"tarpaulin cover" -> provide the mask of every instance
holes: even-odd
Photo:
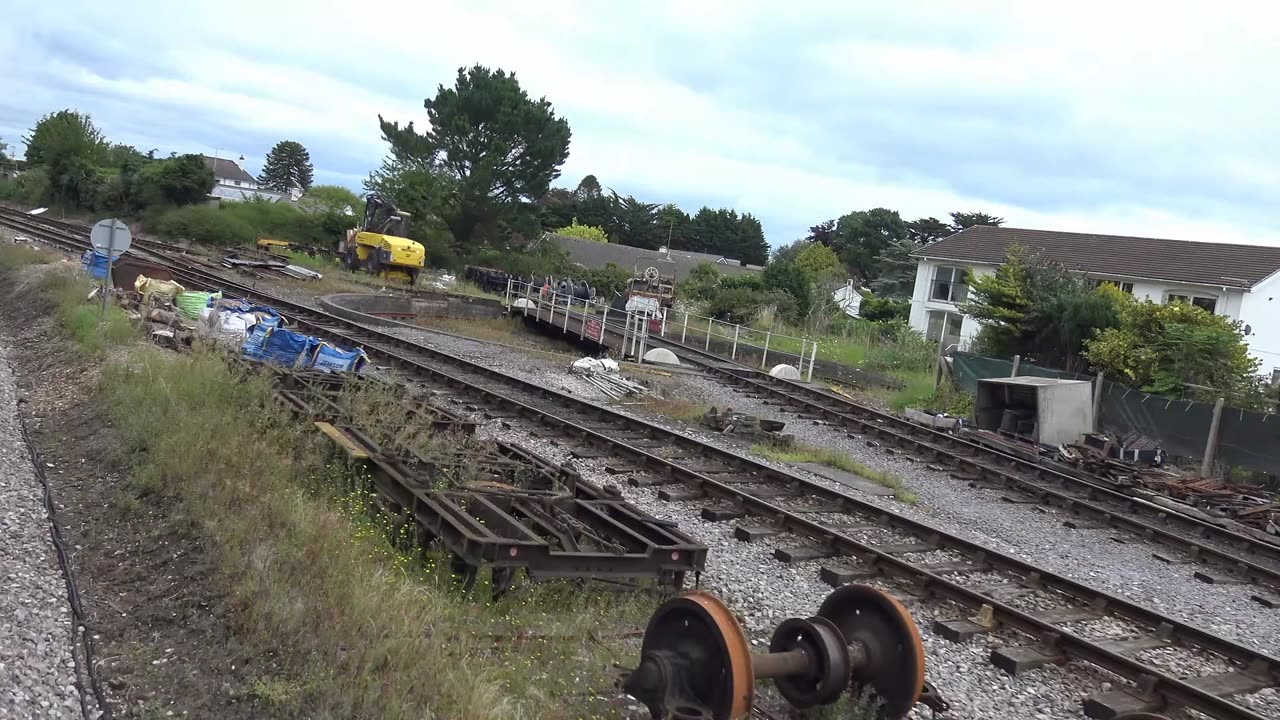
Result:
[[[108,262],[107,261],[107,254],[89,250],[86,250],[82,256],[81,260],[83,268],[90,272],[91,278],[101,280],[106,278]],[[114,260],[118,261],[120,257],[123,253],[114,254]]]
[[[1135,433],[1155,441],[1170,455],[1188,458],[1203,458],[1212,421],[1213,404],[1159,397],[1109,381],[1104,381],[1100,421],[1101,428],[1122,437]],[[1225,407],[1221,419],[1216,458],[1228,465],[1271,473],[1280,473],[1280,415]],[[979,379],[1010,376],[1012,369],[1012,362],[957,352],[953,356],[954,377],[958,386],[973,393]],[[1020,363],[1019,375],[1089,380],[1093,377]]]
[[[280,321],[278,317],[270,317],[261,320],[253,327],[245,341],[242,350],[243,357],[252,359],[262,359],[263,347],[271,331],[279,326]]]
[[[272,307],[263,305],[256,305],[244,300],[233,301],[229,300],[224,300],[219,303],[220,308],[242,313],[262,313],[273,316],[279,317],[280,313]]]
[[[363,350],[343,350],[327,343],[322,342],[316,350],[311,365],[314,369],[327,372],[359,372],[368,359]]]
[[[175,304],[182,315],[194,319],[198,319],[202,310],[208,307],[211,299],[221,298],[221,293],[212,293],[197,291],[188,291],[179,294],[175,300]]]

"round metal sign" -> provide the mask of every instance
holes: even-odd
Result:
[[[91,228],[90,240],[95,250],[105,255],[111,247],[111,256],[118,256],[124,253],[130,248],[132,239],[129,227],[119,219],[102,219]]]

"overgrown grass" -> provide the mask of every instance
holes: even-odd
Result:
[[[58,259],[57,255],[51,252],[23,245],[0,241],[0,272],[7,272],[28,265],[54,262]]]
[[[751,447],[752,452],[772,460],[794,464],[813,463],[825,465],[857,475],[895,491],[894,495],[898,500],[910,504],[918,503],[918,494],[906,487],[901,479],[893,474],[871,468],[849,456],[828,448],[801,444],[796,444],[786,448],[763,444],[756,444]]]
[[[99,306],[86,302],[84,282],[53,271],[27,284],[25,291],[37,293],[65,336],[88,349],[116,348],[106,355],[93,403],[114,433],[119,459],[132,467],[127,489],[111,503],[126,512],[163,501],[169,521],[197,533],[218,570],[213,580],[231,597],[233,629],[253,651],[280,657],[282,670],[230,691],[259,703],[263,716],[323,718],[461,718],[478,720],[605,717],[616,663],[633,663],[639,649],[636,634],[660,600],[653,592],[613,593],[553,582],[520,585],[498,603],[488,602],[486,573],[471,596],[460,592],[440,551],[391,545],[388,526],[368,514],[370,497],[313,427],[289,417],[272,400],[272,389],[264,378],[240,375],[216,356],[203,353],[174,355],[88,322]]]
[[[53,268],[35,280],[25,291],[38,293],[48,301],[61,329],[71,338],[80,352],[90,356],[100,356],[113,347],[127,343],[140,336],[138,328],[129,318],[124,310],[114,304],[109,304],[104,315],[99,295],[90,302],[87,298],[96,285],[90,279]]]
[[[650,412],[674,419],[686,422],[695,422],[705,415],[709,408],[706,404],[679,398],[669,397],[651,397],[644,403],[644,408]]]
[[[280,714],[312,717],[445,718],[562,718],[592,716],[590,691],[606,692],[611,683],[610,663],[633,661],[634,647],[600,638],[639,628],[658,601],[654,596],[587,592],[562,583],[520,588],[495,605],[464,597],[451,586],[446,563],[398,552],[386,542],[386,529],[367,519],[367,493],[348,490],[338,495],[340,466],[326,462],[315,432],[286,417],[270,403],[270,389],[263,379],[238,377],[217,358],[198,354],[179,358],[144,346],[106,366],[99,396],[101,406],[120,435],[120,449],[133,464],[137,490],[173,497],[217,550],[223,575],[241,610],[242,631],[254,647],[281,652],[304,663],[298,677],[261,683],[250,690],[265,703],[286,705]]]

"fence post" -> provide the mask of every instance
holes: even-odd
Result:
[[[1020,355],[1014,355],[1013,357],[1011,374],[1010,377],[1017,377],[1020,365]]]
[[[525,295],[526,303],[523,309],[523,314],[527,319],[527,309],[531,301],[529,300],[532,286],[532,282],[526,283],[526,290]]]
[[[563,328],[563,332],[567,335],[567,327],[569,319],[570,312],[572,299],[572,295],[566,295],[566,301],[565,316]]]
[[[638,364],[643,364],[643,357],[647,350],[647,341],[649,330],[649,318],[646,314],[645,316],[638,317],[637,321],[640,326],[638,330],[640,341],[640,347],[636,356]]]
[[[767,358],[771,335],[771,331],[766,330],[766,339],[763,350],[761,362],[761,369],[764,370],[767,366]]]
[[[681,344],[684,344],[686,336],[688,324],[689,314],[687,310],[684,315],[684,320],[682,329],[681,340]]]
[[[713,326],[713,318],[709,317],[708,320],[708,325],[706,339],[704,349],[705,350],[709,351],[709,347]]]
[[[740,327],[740,325],[735,325],[735,330],[732,347],[731,354],[731,359],[736,359],[736,349],[738,342]]]
[[[606,305],[602,314],[600,335],[598,341],[601,345],[607,347],[605,340],[607,325],[607,319],[610,307]]]
[[[509,312],[511,305],[511,298],[513,286],[513,279],[510,277],[508,277],[506,285],[505,300],[505,304]]]
[[[944,355],[945,349],[945,343],[949,318],[949,314],[944,313],[944,317],[939,337],[936,361],[936,365],[934,383],[934,390],[936,391],[940,385],[945,361]]]
[[[1104,384],[1103,372],[1099,371],[1096,376],[1093,399],[1093,432],[1101,432],[1101,413]]]
[[[799,365],[798,369],[803,373],[806,354],[807,342],[807,338],[801,338],[801,348],[799,354]]]
[[[666,323],[668,308],[661,308],[661,325],[660,336],[665,339]]]
[[[1200,473],[1201,477],[1209,477],[1217,449],[1220,424],[1224,406],[1224,398],[1220,397],[1215,403]]]
[[[814,341],[807,375],[806,382],[812,382],[812,380],[818,347],[817,341]],[[801,357],[801,361],[803,364],[803,354]]]

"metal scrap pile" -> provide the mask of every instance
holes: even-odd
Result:
[[[1058,448],[1058,459],[1074,467],[1114,482],[1118,486],[1161,495],[1218,517],[1222,517],[1270,534],[1280,534],[1280,499],[1276,494],[1253,485],[1237,484],[1214,478],[1204,478],[1155,467],[1165,461],[1164,451],[1142,438],[1127,438],[1122,442],[1108,436],[1095,434],[1086,436],[1084,444],[1064,445]]]
[[[586,381],[596,387],[608,397],[616,399],[626,396],[649,394],[644,385],[625,379],[620,375],[618,362],[608,359],[582,358],[571,363],[571,371],[575,374],[582,376]]]
[[[728,408],[722,411],[712,406],[701,418],[702,424],[724,434],[735,434],[761,438],[780,445],[789,445],[795,440],[792,434],[784,434],[780,431],[785,427],[785,422],[763,418],[753,415],[735,412]]]

